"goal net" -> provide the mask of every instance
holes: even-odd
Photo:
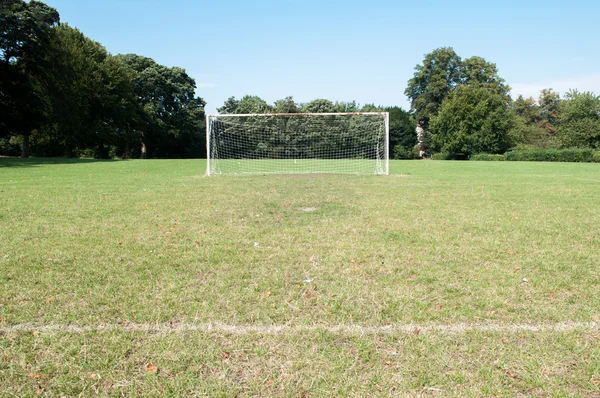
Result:
[[[207,115],[207,174],[232,174],[337,173],[360,174],[389,174],[389,115],[386,111],[357,113],[235,114]]]

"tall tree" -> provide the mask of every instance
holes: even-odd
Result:
[[[548,120],[548,110],[542,108],[536,100],[531,97],[525,99],[521,94],[510,104],[516,115],[515,126],[511,133],[516,144],[520,144],[537,148],[550,148],[555,146],[555,129],[553,123],[556,124],[558,118],[552,117],[552,123]],[[551,89],[547,90],[542,90],[539,101],[548,105],[552,104],[551,98],[556,98]],[[557,116],[556,110],[552,110],[551,114]]]
[[[473,56],[462,61],[460,71],[460,80],[461,84],[466,85],[484,86],[489,90],[504,96],[508,97],[511,88],[505,84],[505,80],[499,76],[496,64],[488,62],[483,57]]]
[[[462,63],[461,59],[451,47],[442,47],[435,50],[425,56],[422,64],[416,66],[413,77],[408,82],[405,94],[411,101],[411,110],[415,113],[416,119],[423,119],[427,120],[438,113],[443,101],[455,87],[461,84],[461,71]]]
[[[129,137],[138,137],[140,144],[139,157],[153,156],[158,157],[202,157],[205,153],[205,141],[202,133],[204,125],[204,113],[205,101],[195,95],[195,80],[188,75],[184,69],[176,67],[171,68],[158,64],[150,58],[132,54],[116,56],[120,61],[127,65],[132,75],[133,92],[141,109],[141,122],[136,126],[130,126],[130,132]]]
[[[455,89],[444,102],[438,115],[432,118],[430,126],[432,135],[432,139],[435,149],[445,152],[470,154],[477,153],[502,153],[511,147],[511,138],[509,133],[514,126],[514,116],[509,107],[505,97],[483,86],[471,86],[463,85]]]
[[[389,150],[393,151],[396,146],[401,146],[407,152],[411,152],[414,147],[417,143],[417,138],[414,132],[414,126],[415,124],[413,116],[407,111],[397,106],[389,107],[383,108],[384,112],[389,112],[390,123],[389,128],[389,136],[390,146]],[[392,157],[392,151],[389,156]]]
[[[556,130],[560,121],[560,106],[561,100],[560,95],[551,88],[547,89],[542,89],[538,100],[540,108],[541,123],[540,126],[552,136],[556,135]]]
[[[23,135],[23,147],[22,156],[26,158],[29,154],[28,142],[31,131],[40,126],[43,119],[45,101],[36,81],[36,78],[44,67],[46,59],[49,53],[48,46],[52,33],[53,27],[59,24],[59,13],[54,9],[41,2],[33,0],[29,2],[21,0],[0,0],[0,136],[15,135]]]
[[[122,132],[130,119],[134,100],[131,85],[131,77],[124,64],[108,54],[105,48],[87,37],[77,29],[64,24],[56,28],[51,46],[52,54],[50,65],[45,75],[45,89],[52,106],[52,121],[58,125],[58,137],[64,146],[66,156],[72,156],[75,149],[97,148],[97,155],[103,159],[107,155],[105,145],[118,144]]]
[[[565,96],[560,105],[560,109],[561,121],[557,131],[557,135],[563,147],[581,147],[600,148],[600,96],[590,92],[580,92],[576,90],[571,90]]]

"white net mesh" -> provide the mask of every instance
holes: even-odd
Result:
[[[321,114],[211,115],[207,117],[208,174],[323,173],[377,174],[388,174],[388,118],[387,113],[328,113]]]

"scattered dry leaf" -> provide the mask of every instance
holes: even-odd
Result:
[[[40,332],[37,330],[35,330],[32,332],[33,336],[38,336]]]
[[[395,364],[393,361],[386,361],[385,364],[386,366],[391,367]]]
[[[270,291],[266,291],[262,294],[266,297],[268,297],[272,294],[271,293]]]
[[[507,370],[506,373],[509,377],[514,378],[518,378],[518,375],[514,372],[510,370]]]
[[[419,335],[421,331],[419,328],[415,328],[412,333],[416,335]]]
[[[230,358],[230,353],[228,352],[222,352],[221,354],[221,358],[223,359],[227,359]]]
[[[503,338],[501,340],[502,343],[507,343],[507,339]]]
[[[38,386],[38,387],[35,392],[36,395],[38,395],[42,394],[45,390],[45,388],[43,387]]]
[[[158,367],[154,364],[150,362],[146,366],[146,372],[152,374],[156,374],[158,371]]]
[[[28,375],[31,379],[32,378],[36,379],[41,377],[41,374],[39,373],[31,373]]]
[[[264,386],[269,387],[273,385],[274,384],[274,380],[270,379],[264,382]]]
[[[437,303],[436,305],[437,309],[441,309],[442,308],[442,304],[441,303]]]

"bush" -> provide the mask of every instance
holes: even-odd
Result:
[[[21,146],[13,140],[6,138],[0,138],[0,156],[19,156],[21,152]]]
[[[589,162],[593,161],[594,151],[593,149],[585,148],[573,148],[571,149],[545,149],[523,150],[514,150],[510,151],[505,154],[506,160],[511,161],[533,161],[556,162]]]
[[[468,155],[463,153],[453,153],[443,152],[441,153],[437,153],[432,155],[432,159],[435,160],[468,160]]]
[[[472,155],[469,160],[480,161],[504,161],[506,160],[504,155],[498,154],[489,154],[484,153],[480,154]]]
[[[600,163],[600,150],[598,150],[594,152],[592,156],[592,161],[598,163]]]
[[[401,145],[396,145],[393,150],[393,158],[396,159],[416,159],[419,157],[418,154],[418,150],[405,148]]]

